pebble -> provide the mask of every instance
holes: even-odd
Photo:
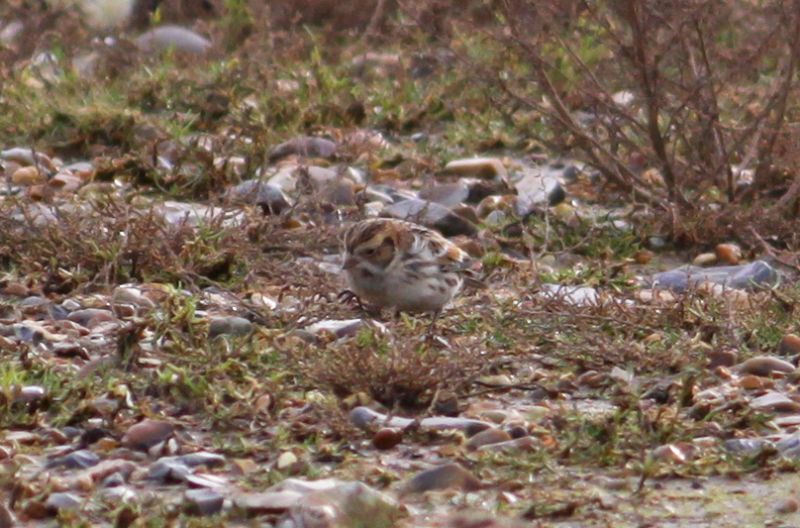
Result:
[[[460,489],[466,491],[476,491],[483,487],[481,482],[474,476],[460,465],[455,463],[450,463],[425,470],[417,474],[406,483],[403,488],[403,493],[420,493],[428,491],[452,488]]]
[[[395,428],[382,428],[376,432],[372,439],[372,443],[375,448],[381,450],[386,450],[391,449],[398,445],[402,442],[403,438],[402,430]]]
[[[294,491],[267,491],[261,492],[239,493],[233,496],[232,501],[235,507],[254,515],[263,514],[280,514],[285,512],[297,504],[304,494]]]
[[[482,431],[476,434],[469,439],[466,444],[467,449],[472,450],[476,450],[484,446],[504,442],[510,441],[511,437],[508,432],[500,429],[490,428]]]
[[[51,460],[47,463],[47,467],[51,468],[56,467],[63,467],[67,469],[85,469],[97,465],[100,461],[100,457],[90,450],[82,449]]]
[[[438,230],[445,236],[467,235],[472,236],[476,235],[478,230],[474,223],[440,204],[414,198],[395,203],[384,208],[386,214],[394,218],[412,221]]]
[[[754,399],[750,402],[750,406],[755,409],[766,411],[782,413],[794,412],[795,413],[800,412],[800,403],[794,401],[783,394],[771,391],[764,395]]]
[[[285,470],[290,468],[298,463],[299,459],[294,453],[290,451],[285,452],[281,453],[276,462],[277,469],[281,470]]]
[[[81,504],[81,499],[76,495],[66,492],[57,492],[49,495],[44,505],[47,510],[53,514],[55,514],[60,511],[77,509]]]
[[[168,422],[150,419],[144,419],[144,420],[130,427],[124,436],[122,440],[123,445],[130,448],[146,450],[170,437],[174,431],[174,426]]]
[[[730,243],[724,243],[716,245],[715,249],[715,254],[718,259],[723,262],[730,265],[735,265],[739,264],[742,256],[742,250],[738,245]]]
[[[430,417],[419,420],[419,427],[423,430],[443,430],[452,429],[464,431],[469,436],[491,427],[490,423],[478,420],[456,417]],[[404,429],[412,424],[414,420],[395,416],[390,418],[386,415],[375,411],[367,407],[360,406],[353,409],[350,413],[350,420],[356,427],[367,430],[376,423],[389,427]]]
[[[466,184],[459,182],[438,185],[421,190],[418,194],[419,198],[425,200],[438,203],[450,208],[454,207],[464,202],[466,202],[469,196],[469,189]]]
[[[130,304],[143,309],[151,309],[155,307],[155,305],[138,287],[123,286],[119,286],[113,290],[111,297],[112,304]]]
[[[694,266],[708,266],[717,262],[717,255],[714,253],[701,253],[694,258],[692,262]]]
[[[244,336],[248,335],[253,331],[254,327],[253,323],[243,317],[233,316],[223,317],[211,319],[209,326],[209,338],[213,338],[222,335]]]
[[[708,363],[708,368],[712,370],[719,366],[730,367],[736,364],[738,360],[738,352],[734,349],[711,350],[707,355]]]
[[[237,204],[247,203],[260,206],[264,215],[277,215],[290,208],[293,202],[284,192],[281,188],[271,183],[254,180],[247,180],[227,190],[227,195],[228,199]]]
[[[708,282],[738,289],[751,290],[759,286],[769,286],[776,285],[780,279],[778,272],[767,262],[759,260],[748,264],[735,266],[725,266],[705,268],[694,266],[684,266],[664,272],[658,273],[644,281],[652,287],[664,288],[681,293],[691,287],[695,287],[704,282]]]
[[[772,356],[756,356],[745,361],[738,366],[738,370],[740,374],[751,374],[753,375],[767,377],[774,373],[792,373],[795,369],[794,365],[782,359]]]
[[[116,321],[116,319],[111,311],[109,310],[93,308],[88,308],[71,312],[67,318],[70,321],[90,329],[95,327],[100,324],[105,322]]]
[[[476,451],[483,452],[511,452],[524,451],[526,452],[535,450],[540,445],[538,441],[533,437],[526,435],[506,441],[484,445],[479,447]]]
[[[443,173],[447,174],[474,177],[486,179],[497,179],[507,180],[507,171],[501,160],[496,158],[469,158],[467,159],[460,159],[451,161],[445,165]]]
[[[47,183],[47,178],[36,166],[26,166],[18,169],[12,174],[11,181],[13,184],[30,186],[33,185]]]
[[[800,507],[800,503],[797,499],[790,498],[779,501],[775,508],[775,512],[783,515],[797,512]]]
[[[304,136],[289,140],[276,146],[269,151],[268,158],[270,163],[291,155],[296,155],[304,157],[319,158],[331,158],[336,154],[337,148],[337,144],[330,140],[319,137]]]
[[[184,495],[184,507],[187,513],[191,515],[207,516],[219,513],[222,509],[224,501],[224,496],[217,491],[212,489],[202,489],[191,489],[186,491]]]
[[[552,206],[560,203],[566,198],[566,194],[558,178],[544,168],[536,167],[524,167],[521,172],[522,177],[514,184],[517,191],[516,212],[520,217],[525,217],[543,206]]]
[[[787,334],[780,341],[777,348],[777,354],[784,356],[794,356],[800,353],[800,336],[793,334]]]
[[[155,52],[166,51],[170,49],[175,49],[176,51],[199,55],[206,53],[212,46],[211,41],[191,30],[183,27],[172,25],[165,25],[151,29],[135,39],[134,43],[141,50],[147,52]]]

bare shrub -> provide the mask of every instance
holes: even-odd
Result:
[[[491,3],[497,23],[483,28],[457,51],[489,85],[489,95],[501,112],[531,136],[560,153],[581,157],[604,175],[608,182],[641,200],[671,212],[673,226],[680,226],[680,217],[714,202],[725,207],[758,197],[760,190],[785,197],[777,203],[783,213],[798,200],[800,183],[794,184],[785,196],[787,176],[795,174],[797,131],[789,102],[797,95],[795,76],[800,50],[800,3],[790,0],[762,3],[696,1],[666,2],[631,0],[612,2],[509,0]],[[467,23],[463,35],[475,28]]]

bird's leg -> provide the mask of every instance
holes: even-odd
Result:
[[[428,327],[426,334],[429,339],[433,336],[435,330],[435,326],[438,318],[440,314],[441,310],[435,310],[432,315],[432,319],[430,324]]]
[[[359,309],[363,312],[367,312],[367,309],[361,301],[357,294],[350,290],[346,289],[342,291],[337,295],[337,301],[347,304],[351,303],[354,301]]]

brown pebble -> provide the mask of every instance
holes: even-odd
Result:
[[[380,450],[386,450],[391,449],[401,443],[403,438],[403,435],[401,430],[394,428],[382,428],[373,435],[372,443],[374,447]]]
[[[775,373],[789,373],[794,371],[795,367],[790,363],[777,357],[769,356],[756,356],[745,361],[739,365],[739,372],[742,374],[750,374],[767,377]]]
[[[726,264],[735,265],[739,264],[742,256],[742,250],[738,245],[730,243],[725,243],[721,244],[718,244],[715,249],[715,253],[718,259]]]
[[[475,450],[483,446],[505,442],[511,440],[511,436],[505,431],[500,429],[491,428],[480,432],[471,437],[465,446],[470,450]]]
[[[26,297],[29,293],[29,289],[22,284],[17,282],[10,282],[2,289],[2,293],[5,295],[20,297]]]
[[[407,482],[402,493],[419,493],[431,490],[435,490],[453,488],[457,488],[466,491],[474,491],[482,488],[481,482],[468,471],[458,464],[454,463],[450,463],[432,468],[418,473]]]
[[[756,376],[752,375],[748,375],[743,377],[739,380],[739,386],[747,390],[756,390],[770,388],[774,385],[769,379]]]
[[[783,337],[778,345],[778,354],[784,356],[791,356],[795,355],[800,354],[800,336],[793,334],[788,334]]]
[[[654,252],[644,249],[646,250],[640,250],[636,252],[633,256],[634,261],[638,264],[642,265],[646,265],[651,261],[654,256]]]
[[[707,354],[708,364],[708,368],[712,370],[719,366],[729,367],[735,365],[738,360],[738,352],[733,349],[723,349],[721,350],[715,350],[711,351]]]
[[[795,498],[790,498],[780,501],[775,508],[776,513],[781,514],[787,514],[797,512],[800,507],[800,503]]]
[[[147,449],[165,440],[173,434],[174,426],[168,422],[158,420],[146,419],[129,428],[122,440],[124,446],[134,449]]]
[[[12,183],[19,185],[32,185],[45,183],[47,180],[46,176],[34,166],[26,166],[18,169],[12,174],[11,179]]]

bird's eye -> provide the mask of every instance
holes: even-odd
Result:
[[[368,256],[374,255],[376,251],[374,248],[365,249],[363,253]]]

